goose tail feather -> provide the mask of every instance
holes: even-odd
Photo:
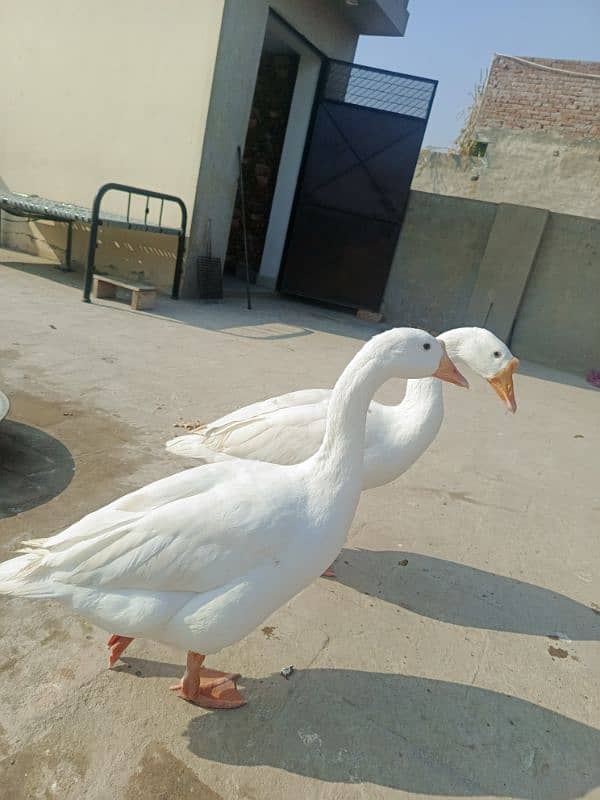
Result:
[[[47,553],[43,548],[24,548],[18,556],[0,564],[0,594],[24,595],[29,594],[31,589],[30,580],[41,565]]]

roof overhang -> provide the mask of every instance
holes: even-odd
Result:
[[[359,33],[365,35],[398,36],[404,35],[409,16],[407,8],[409,0],[336,0],[344,14]]]

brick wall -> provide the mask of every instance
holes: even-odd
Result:
[[[600,78],[580,77],[543,69],[503,56],[494,56],[481,106],[476,119],[476,127],[479,132],[489,128],[499,128],[544,132],[552,132],[574,139],[600,137]],[[528,61],[569,71],[600,76],[600,62],[590,62],[526,57]]]
[[[266,53],[262,56],[257,76],[252,108],[243,155],[248,257],[253,280],[260,267],[281,155],[298,66],[298,58],[293,55]],[[238,193],[233,214],[225,265],[228,271],[244,273],[244,248],[240,198]]]

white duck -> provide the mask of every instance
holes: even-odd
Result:
[[[391,377],[424,377],[432,374],[459,384],[464,380],[446,354],[443,345],[422,330],[397,329],[375,336],[355,356],[336,383],[330,399],[324,438],[315,455],[292,467],[240,459],[191,469],[150,484],[113,502],[49,539],[26,542],[24,554],[0,565],[0,592],[24,597],[57,599],[98,626],[124,634],[110,637],[111,660],[121,654],[133,637],[146,637],[188,650],[186,673],[175,688],[182,698],[206,707],[232,708],[245,704],[235,685],[238,676],[203,669],[204,658],[243,638],[273,612],[316,579],[342,548],[361,493],[366,413],[375,390]]]
[[[232,458],[249,458],[281,464],[292,464],[306,459],[318,449],[324,436],[328,407],[333,392],[328,389],[311,389],[298,391],[261,401],[241,408],[188,434],[170,440],[166,446],[171,453],[212,462]],[[368,489],[389,483],[408,469],[430,446],[439,431],[444,415],[442,383],[437,378],[409,379],[402,403],[390,406],[372,401],[367,416],[364,464],[363,488]],[[445,344],[449,357],[461,366],[465,365],[487,380],[512,413],[516,411],[513,381],[513,374],[519,364],[505,344],[487,329],[469,327],[447,331],[437,338]]]

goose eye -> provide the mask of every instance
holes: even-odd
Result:
[[[422,345],[424,350],[429,350],[431,347],[430,343],[426,343]]]
[[[500,351],[494,351],[493,355],[494,355],[495,358],[500,358],[501,356],[501,355]]]

